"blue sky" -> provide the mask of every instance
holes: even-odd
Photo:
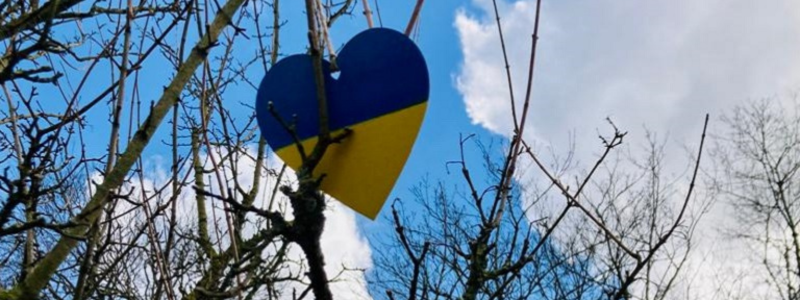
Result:
[[[462,59],[457,34],[453,27],[456,9],[471,9],[467,2],[453,1],[427,1],[421,13],[417,43],[427,60],[431,82],[431,95],[424,123],[407,165],[397,183],[393,195],[401,195],[422,176],[429,173],[433,176],[445,175],[444,163],[455,158],[458,153],[458,143],[459,133],[487,136],[493,136],[482,127],[473,125],[465,112],[464,103],[454,86],[454,77]],[[307,46],[305,17],[303,3],[299,1],[283,1],[281,7],[282,20],[286,21],[281,32],[281,56],[304,52]],[[379,1],[383,26],[401,31],[405,29],[413,8],[413,1]],[[341,17],[330,33],[335,48],[339,49],[351,37],[367,27],[359,5],[352,15]],[[253,104],[255,100],[255,89],[245,84],[238,84],[227,91],[225,101]],[[90,137],[100,138],[97,144],[105,143],[108,127],[94,125],[107,123],[107,117],[103,114],[90,115]],[[141,76],[139,85],[151,87],[148,91],[158,91],[164,84],[161,76]],[[168,156],[168,147],[162,143],[152,143],[145,151],[144,157]],[[258,85],[264,71],[255,67],[249,69],[248,80]],[[145,92],[140,96],[145,106],[159,94]],[[233,112],[242,118],[252,113],[246,109],[242,109]],[[248,47],[238,47],[234,50],[252,56]],[[85,95],[94,95],[98,92],[90,84]],[[153,65],[165,63],[159,58],[155,58],[148,63]],[[169,126],[162,126],[158,133],[166,133]],[[96,72],[97,79],[108,75],[103,72]],[[376,11],[375,24],[379,25]],[[156,70],[145,65],[145,69]],[[89,149],[99,151],[103,149]]]
[[[569,150],[570,140],[575,141],[576,160],[583,166],[591,162],[601,148],[596,134],[607,131],[606,116],[627,132],[625,155],[640,156],[650,130],[666,143],[667,177],[683,180],[690,150],[696,148],[704,115],[711,114],[710,133],[723,129],[719,119],[734,107],[756,99],[768,98],[788,108],[793,104],[800,85],[800,3],[783,0],[756,2],[739,0],[644,2],[633,0],[611,1],[577,1],[544,1],[541,35],[530,120],[525,138],[543,149],[549,148],[563,156]],[[482,139],[508,136],[511,126],[503,66],[490,0],[427,1],[422,18],[422,30],[418,43],[429,62],[432,83],[431,105],[416,146],[392,196],[400,196],[423,175],[430,174],[432,179],[448,179],[442,163],[456,157],[458,133],[477,133]],[[716,267],[689,268],[696,281],[685,283],[696,297],[708,298],[712,279],[721,282],[753,270],[746,261],[746,247],[721,238],[723,226],[736,226],[728,211],[720,206],[714,208],[701,225],[695,261],[689,263],[698,267],[701,260]],[[523,93],[535,2],[531,0],[498,1],[510,58],[516,96]],[[403,27],[412,1],[390,1],[397,6],[398,27]],[[529,168],[517,176],[526,183],[537,179],[538,173]],[[380,224],[360,220],[361,230],[386,230]]]
[[[673,162],[685,163],[683,146],[695,145],[704,113],[712,113],[712,132],[719,117],[733,106],[751,99],[774,96],[789,99],[800,87],[800,5],[790,0],[749,1],[743,0],[717,0],[703,1],[573,0],[569,1],[544,1],[541,38],[531,115],[525,138],[541,147],[553,147],[557,153],[565,153],[570,136],[576,141],[576,158],[582,162],[590,161],[599,149],[596,133],[605,129],[605,118],[610,117],[629,134],[628,141],[634,150],[645,141],[645,128],[658,132],[669,141]],[[448,179],[445,162],[458,158],[458,135],[475,134],[483,140],[507,137],[511,127],[502,58],[494,25],[490,0],[427,0],[422,11],[417,42],[428,63],[431,81],[431,95],[425,120],[408,162],[389,199],[409,197],[408,189],[426,175],[433,179]],[[498,0],[511,61],[516,95],[522,94],[533,16],[533,0]],[[284,0],[281,11],[283,20],[287,21],[281,32],[282,55],[304,52],[307,44],[302,1]],[[408,23],[414,0],[379,0],[383,26],[402,31]],[[343,16],[330,33],[337,49],[359,31],[367,28],[359,5],[352,16]],[[106,111],[91,114],[87,134],[90,151],[104,152],[109,129]],[[150,169],[169,169],[169,147],[155,139],[143,154]],[[349,214],[345,222],[355,222],[348,234],[364,233],[368,236],[388,229],[381,219],[387,214],[385,210],[377,222]],[[141,77],[143,106],[159,95],[167,73]],[[225,102],[251,104],[255,101],[256,88],[241,84],[226,90]],[[261,68],[250,68],[247,79],[257,84],[263,75]],[[84,102],[97,93],[98,87],[90,84],[86,89]],[[520,180],[534,180],[536,172],[530,171],[519,174]],[[95,72],[91,80],[107,82],[107,73]],[[253,112],[243,108],[235,113],[242,119]],[[152,66],[165,62],[155,59],[147,64]],[[247,46],[235,49],[249,55]],[[737,270],[747,270],[747,265],[736,265]],[[158,134],[166,134],[168,126],[163,126]],[[703,251],[717,251],[705,244]],[[725,215],[718,215],[716,220],[725,220]],[[337,227],[329,226],[334,235]],[[734,258],[740,254],[726,253]]]
[[[427,112],[416,143],[404,169],[386,203],[385,208],[397,197],[410,200],[410,188],[428,175],[432,180],[454,178],[461,180],[459,173],[447,174],[445,162],[457,159],[459,154],[459,136],[474,134],[481,140],[497,139],[501,136],[473,123],[465,109],[465,102],[456,87],[455,80],[463,59],[458,33],[454,27],[457,10],[477,14],[482,13],[467,1],[444,1],[428,0],[422,10],[415,40],[426,59],[430,77],[430,95]],[[337,268],[344,262],[357,266],[370,265],[369,257],[354,257],[350,254],[337,252],[343,243],[353,247],[370,247],[361,241],[364,237],[378,238],[379,234],[392,231],[386,220],[388,209],[384,211],[373,221],[338,206],[329,218],[323,245],[327,242],[331,248],[328,259],[328,265]],[[281,2],[281,19],[285,22],[281,29],[281,56],[306,52],[308,42],[306,36],[307,25],[305,19],[303,1],[285,1]],[[146,174],[153,174],[152,180],[158,182],[158,174],[169,169],[171,162],[170,146],[165,143],[169,138],[170,125],[167,117],[143,155]],[[359,4],[352,15],[344,15],[329,32],[335,49],[339,49],[351,37],[368,27]],[[392,1],[379,1],[382,25],[402,32],[407,25],[415,1]],[[254,112],[239,104],[255,105],[256,89],[248,84],[241,83],[228,87],[223,98],[229,109],[234,106],[233,115],[241,121]],[[89,116],[87,133],[89,152],[104,153],[109,127],[99,124],[108,124],[108,114],[100,108],[96,113]],[[164,78],[169,74],[143,73],[138,79],[143,92],[139,95],[144,106],[155,100],[165,83]],[[265,73],[259,66],[248,69],[247,80],[257,85]],[[251,41],[239,40],[234,51],[250,58],[254,49],[242,46]],[[159,69],[157,65],[166,63],[162,57],[155,56],[142,69],[151,72]],[[477,169],[481,167],[476,147],[467,147],[467,156],[473,158]],[[108,76],[105,68],[92,75],[91,81],[104,82]],[[90,84],[85,89],[86,99],[81,99],[82,103],[89,100],[88,95],[97,95],[99,86]],[[372,6],[375,24],[379,25],[377,7]],[[123,124],[122,137],[126,136],[128,127]],[[255,34],[254,28],[246,28],[251,34]],[[477,179],[480,180],[480,172],[476,172]],[[132,94],[128,88],[128,100]],[[127,84],[134,82],[132,77]],[[221,47],[214,50],[222,51]]]
[[[562,147],[566,136],[573,132],[580,136],[578,149],[592,149],[596,144],[593,137],[608,115],[641,138],[643,125],[660,132],[667,132],[676,140],[683,140],[696,129],[704,112],[719,113],[726,107],[752,99],[789,93],[798,90],[800,74],[796,67],[799,40],[797,9],[791,2],[775,0],[759,6],[745,1],[712,1],[707,4],[680,1],[668,4],[644,5],[634,1],[589,1],[545,2],[539,63],[536,77],[529,139]],[[423,7],[417,43],[428,61],[431,81],[430,105],[417,142],[393,194],[400,194],[427,172],[436,177],[446,175],[443,163],[456,157],[458,135],[474,133],[485,139],[506,136],[512,123],[505,119],[508,104],[504,76],[495,76],[502,66],[489,0],[455,1],[429,1]],[[534,1],[499,1],[501,12],[508,41],[517,90],[523,88],[522,67],[526,64]],[[282,31],[282,55],[304,52],[307,43],[302,3],[297,0],[282,4],[282,19],[287,21]],[[384,27],[404,30],[415,1],[379,1]],[[353,15],[343,17],[331,32],[333,43],[340,46],[367,25],[358,6]],[[155,99],[164,83],[162,76],[140,76],[140,85],[147,87],[141,96],[143,106]],[[105,144],[107,117],[104,113],[90,114],[88,138],[98,137],[97,145]],[[255,88],[241,83],[227,91],[226,101],[247,104],[255,100]],[[107,73],[94,71],[80,101],[89,101],[99,90],[90,82],[107,80]],[[159,155],[167,149],[162,143],[153,143],[146,150],[145,157]],[[263,69],[251,68],[247,79],[257,84],[263,75]],[[241,108],[240,117],[252,112]],[[235,51],[252,51],[244,46]],[[150,64],[165,63],[155,58]],[[78,85],[73,76],[71,86]]]
[[[666,174],[679,182],[685,182],[685,169],[691,149],[696,149],[705,113],[712,115],[709,130],[711,136],[724,129],[719,119],[734,107],[753,100],[765,98],[788,109],[795,105],[800,84],[800,4],[795,1],[774,0],[757,2],[738,0],[682,1],[641,1],[633,0],[577,1],[544,1],[531,115],[525,138],[543,148],[550,147],[562,155],[569,151],[569,140],[575,140],[575,158],[585,167],[601,149],[596,134],[606,132],[605,117],[609,117],[627,133],[623,155],[641,156],[649,129],[666,143]],[[471,120],[495,133],[506,135],[511,129],[506,117],[509,107],[503,96],[505,91],[502,64],[490,0],[472,0],[472,10],[457,14],[455,25],[464,59],[457,72],[457,86]],[[727,226],[735,227],[737,223],[724,205],[717,204],[700,224],[695,252],[684,288],[696,299],[712,299],[713,287],[731,285],[739,275],[752,275],[754,261],[747,260],[748,246],[724,239],[723,232]],[[534,0],[498,1],[511,62],[516,94],[522,94],[525,68],[512,68],[526,63]],[[736,282],[758,298],[771,298],[756,288],[758,282]],[[526,182],[534,182],[538,172],[530,170],[517,175]]]

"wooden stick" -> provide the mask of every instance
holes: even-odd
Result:
[[[411,33],[416,23],[423,4],[425,0],[417,0],[415,7],[410,20],[407,26],[405,31],[405,35],[410,36]]]
[[[373,28],[374,27],[372,19],[372,13],[369,7],[368,0],[362,0],[362,4],[364,8],[364,13],[367,20],[368,26],[369,28]]]
[[[328,21],[324,13],[324,7],[321,0],[317,0],[317,12],[316,14],[318,23],[323,35],[325,45],[330,57],[335,57],[335,51],[332,45],[328,30]]]

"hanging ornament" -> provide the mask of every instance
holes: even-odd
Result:
[[[320,187],[322,191],[369,218],[374,219],[386,200],[403,168],[417,136],[424,116],[429,95],[429,79],[427,67],[421,52],[408,37],[394,30],[383,28],[373,28],[359,33],[346,44],[337,56],[338,76],[334,79],[329,61],[323,61],[329,127],[333,136],[349,128],[352,132],[340,143],[331,145],[314,171],[315,176],[326,174]],[[285,126],[293,128],[295,135],[309,154],[316,142],[319,131],[319,110],[311,55],[299,54],[283,58],[269,70],[260,84],[256,101],[257,118],[263,137],[278,156],[290,167],[296,170],[303,164],[294,139]]]

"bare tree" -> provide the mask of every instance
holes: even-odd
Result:
[[[663,299],[672,289],[690,250],[693,233],[700,214],[688,217],[708,123],[707,116],[687,187],[679,197],[662,180],[660,164],[662,154],[652,143],[649,155],[641,165],[642,173],[624,174],[606,165],[612,151],[621,145],[626,135],[610,122],[613,132],[609,137],[600,136],[604,150],[592,166],[576,178],[574,190],[562,178],[569,165],[569,159],[552,170],[524,140],[536,58],[541,2],[537,1],[525,95],[521,107],[517,107],[500,19],[493,1],[507,76],[512,120],[514,131],[502,160],[494,164],[491,155],[483,159],[490,183],[483,187],[477,183],[463,152],[466,139],[460,139],[461,158],[450,164],[459,166],[464,188],[451,193],[445,184],[425,182],[414,191],[416,201],[423,209],[406,214],[393,205],[392,218],[396,233],[387,247],[393,250],[380,257],[375,282],[389,298],[418,299]],[[513,184],[524,164],[523,158],[539,170],[545,186]],[[542,209],[535,205],[560,198],[565,200],[560,209]],[[607,170],[606,178],[597,179],[599,170]],[[621,182],[617,177],[637,178]],[[405,263],[397,262],[398,257],[406,257]],[[597,193],[588,191],[596,187]]]
[[[311,175],[316,162],[324,155],[325,147],[338,139],[323,129],[323,138],[298,174],[299,188],[292,192],[283,168],[266,163],[266,142],[260,138],[251,104],[225,97],[243,89],[254,95],[257,85],[248,76],[254,69],[263,75],[279,58],[281,20],[279,1],[194,1],[50,1],[42,4],[35,0],[0,3],[0,39],[6,46],[0,61],[0,81],[4,102],[0,140],[4,170],[0,182],[4,201],[0,202],[0,299],[66,298],[73,299],[114,298],[138,299],[273,298],[294,293],[297,298],[305,297],[306,268],[317,299],[331,299],[319,244],[323,221],[324,199]],[[312,55],[319,64],[323,55],[320,33],[354,8],[351,0],[341,3],[306,1]],[[167,155],[169,171],[151,166],[146,149]],[[281,189],[290,197],[298,227],[284,218]],[[308,262],[288,260],[286,254],[294,243],[307,253]],[[106,136],[107,143],[98,143],[97,131]],[[302,289],[286,290],[290,282]]]
[[[781,105],[778,98],[760,100],[734,109],[722,119],[727,129],[716,137],[713,155],[717,168],[713,170],[714,189],[735,214],[736,226],[724,229],[730,236],[742,242],[752,262],[761,265],[761,270],[749,272],[748,276],[756,282],[769,284],[767,289],[750,290],[739,296],[744,299],[761,297],[763,293],[781,299],[798,299],[800,295],[800,234],[797,229],[800,218],[800,193],[797,186],[800,182],[797,174],[800,167],[800,116],[797,103],[793,102],[787,107]]]
[[[279,1],[250,1],[146,0],[121,2],[70,0],[0,2],[0,41],[6,46],[0,59],[0,82],[4,104],[0,111],[1,193],[5,200],[0,203],[0,299],[84,299],[107,298],[144,299],[275,299],[280,297],[333,299],[319,239],[324,231],[326,199],[318,188],[323,177],[313,171],[330,145],[347,140],[348,131],[337,135],[328,128],[322,58],[333,53],[326,34],[338,18],[355,10],[355,1],[304,1],[309,47],[313,62],[321,124],[317,144],[311,149],[297,148],[304,158],[295,181],[287,180],[286,168],[268,164],[266,140],[261,139],[250,104],[237,102],[230,94],[258,88],[248,74],[267,71],[279,58],[281,18]],[[417,198],[426,204],[421,224],[398,209],[392,210],[397,251],[410,262],[390,269],[387,297],[484,299],[531,298],[575,299],[608,296],[617,299],[629,298],[636,282],[644,282],[646,292],[653,285],[654,262],[663,255],[680,263],[682,244],[665,251],[671,241],[690,241],[691,227],[683,225],[695,178],[677,213],[666,213],[659,192],[625,200],[583,201],[597,171],[626,135],[617,129],[604,141],[605,152],[571,191],[560,178],[566,170],[550,171],[524,139],[534,71],[539,14],[537,9],[526,93],[519,111],[510,93],[515,131],[500,160],[489,154],[483,158],[491,181],[487,184],[476,183],[465,156],[448,165],[457,167],[467,189],[454,195],[467,201],[464,208],[455,203],[444,184],[417,188]],[[544,189],[527,188],[514,183],[524,162],[533,162],[547,183]],[[557,199],[564,209],[530,222],[533,204]],[[575,227],[570,239],[558,239],[566,214],[578,214],[586,227]],[[169,171],[154,167],[147,157],[156,153],[169,162]],[[642,298],[660,299],[666,288],[657,286]],[[287,255],[293,246],[303,252],[304,259],[295,261]],[[423,1],[419,0],[406,32],[410,34]],[[643,209],[626,201],[645,199]],[[664,279],[668,287],[680,267]],[[362,1],[367,19],[372,17],[366,1]],[[648,187],[657,186],[655,171]],[[622,213],[631,208],[644,215]],[[591,251],[605,246],[602,256]],[[598,184],[600,190],[616,185]],[[461,151],[469,138],[461,139]],[[608,264],[598,271],[599,262]]]
[[[683,290],[691,287],[685,278],[688,272],[688,263],[695,248],[697,225],[713,204],[713,199],[704,195],[695,196],[691,194],[699,169],[699,155],[693,158],[697,162],[688,167],[691,177],[688,194],[684,192],[687,186],[684,177],[669,178],[668,174],[676,169],[671,170],[664,164],[667,158],[666,141],[659,141],[654,134],[648,132],[648,140],[642,156],[626,157],[619,155],[600,168],[600,173],[591,183],[592,189],[584,193],[584,198],[590,212],[608,231],[597,229],[590,215],[584,214],[570,221],[576,227],[568,229],[573,235],[561,234],[572,248],[564,248],[571,253],[584,253],[584,258],[595,263],[592,282],[603,283],[603,289],[616,297],[636,299],[685,299],[689,296]],[[610,236],[611,232],[616,233],[616,238]]]
[[[415,205],[405,209],[396,202],[392,207],[391,221],[396,231],[378,255],[373,283],[378,289],[385,290],[389,299],[676,299],[683,297],[678,291],[682,273],[693,249],[694,235],[700,217],[708,211],[710,201],[697,201],[681,192],[686,186],[679,180],[667,181],[662,164],[664,158],[663,145],[651,139],[645,156],[627,162],[622,154],[611,154],[611,150],[620,146],[625,133],[615,130],[614,136],[604,141],[606,149],[594,166],[575,181],[578,190],[573,192],[560,178],[575,171],[569,155],[559,163],[546,167],[537,159],[533,162],[545,172],[544,181],[540,179],[514,184],[504,205],[495,200],[502,162],[490,149],[478,144],[483,157],[484,175],[476,177],[463,151],[468,139],[461,139],[462,158],[447,164],[450,170],[454,165],[461,180],[433,181],[426,180],[412,190]],[[694,184],[699,166],[693,163],[689,186]],[[474,178],[487,178],[485,187]],[[526,147],[525,152],[534,158],[534,151]]]

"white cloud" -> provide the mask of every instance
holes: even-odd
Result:
[[[334,200],[329,202],[329,209],[326,215],[327,219],[321,242],[326,259],[326,270],[330,277],[336,276],[345,267],[353,271],[343,273],[331,286],[332,292],[337,299],[371,299],[368,290],[364,271],[372,269],[371,249],[367,240],[360,234],[356,224],[355,213],[350,209]]]
[[[696,134],[705,112],[718,115],[721,109],[750,98],[783,93],[800,87],[800,30],[800,3],[789,1],[756,2],[739,0],[649,2],[625,1],[576,1],[544,2],[530,121],[536,137],[554,141],[564,141],[561,136],[575,128],[580,135],[595,135],[595,128],[603,126],[604,118],[610,115],[621,127],[639,134],[642,124],[661,132],[669,131],[681,139],[687,133]],[[463,11],[457,12],[455,24],[460,36],[464,60],[457,78],[457,87],[464,97],[468,112],[473,121],[497,133],[508,134],[511,129],[508,95],[499,41],[489,0],[474,0],[481,11],[480,16],[472,16]],[[533,0],[510,2],[500,1],[501,16],[511,63],[518,107],[523,100],[535,5]]]
[[[800,2],[788,0],[762,1],[728,0],[690,1],[585,0],[581,1],[544,1],[530,114],[525,139],[555,146],[555,153],[566,153],[571,135],[576,142],[576,158],[583,162],[591,162],[595,153],[601,149],[596,132],[606,132],[605,118],[610,117],[622,129],[629,132],[626,141],[636,147],[645,141],[644,126],[662,135],[669,134],[666,165],[679,166],[666,171],[678,174],[687,163],[680,146],[697,144],[705,112],[713,118],[709,129],[713,134],[719,116],[728,109],[750,99],[789,94],[800,89],[800,17]],[[503,60],[491,0],[472,0],[476,13],[465,10],[457,11],[454,25],[459,35],[464,59],[456,76],[456,87],[463,96],[468,114],[472,121],[496,133],[509,136],[513,127]],[[692,282],[703,287],[701,299],[710,299],[714,292],[707,283],[757,284],[734,276],[753,270],[751,262],[744,259],[748,246],[721,239],[714,224],[732,224],[731,213],[720,207],[716,207],[703,225],[699,256],[706,270],[698,270]],[[498,0],[500,15],[510,60],[517,107],[521,107],[524,95],[536,0]],[[720,268],[709,269],[710,264]]]

